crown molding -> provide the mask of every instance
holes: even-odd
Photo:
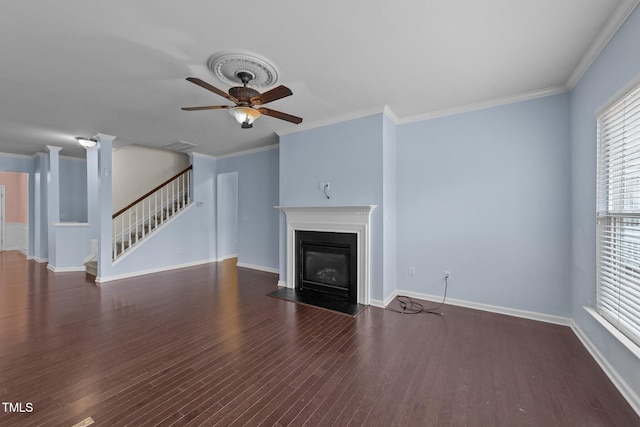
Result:
[[[326,126],[356,119],[367,117],[378,114],[382,114],[386,116],[396,125],[400,124],[400,120],[394,112],[385,104],[382,109],[377,108],[348,115],[340,116],[330,119],[327,121],[319,121],[309,125],[302,129],[298,127],[294,129],[286,129],[282,131],[278,131],[275,133],[279,136],[293,134],[307,130]],[[279,148],[279,143],[261,147],[240,151],[218,156],[210,156],[210,157],[218,160],[246,155]]]
[[[209,159],[215,160],[218,158],[215,156],[197,152],[195,151],[193,151],[189,153],[185,153],[192,157],[206,158]]]
[[[335,117],[327,120],[314,122],[303,125],[299,125],[294,128],[288,128],[275,133],[280,137],[348,121],[371,116],[377,114],[383,114],[389,118],[395,125],[400,125],[468,112],[520,102],[526,101],[568,92],[568,89],[562,85],[505,97],[459,106],[447,109],[439,110],[422,114],[400,118],[386,105],[367,110],[364,110]]]
[[[75,161],[80,161],[85,162],[86,160],[86,158],[75,157],[63,155],[60,155],[59,158],[61,159]]]
[[[640,0],[622,0],[603,28],[580,61],[568,79],[565,84],[568,90],[572,90],[589,68],[601,52],[606,46],[640,2]]]
[[[10,153],[0,152],[0,157],[8,157],[26,159],[33,159],[34,157],[37,153],[32,155],[27,155]]]
[[[397,115],[393,112],[389,106],[385,105],[384,105],[382,114],[386,116],[396,125],[400,125],[400,120]]]
[[[368,117],[373,115],[385,113],[385,111],[392,111],[385,105],[377,107],[369,109],[356,111],[333,117],[328,119],[305,123],[294,127],[291,127],[275,132],[280,137],[323,127],[358,119]],[[393,120],[397,117],[391,112],[392,116],[386,115]]]
[[[524,93],[465,105],[436,111],[418,115],[406,117],[399,120],[399,125],[448,116],[463,113],[515,103],[531,100],[544,97],[569,92],[565,86],[558,86]]]
[[[214,157],[219,160],[252,154],[279,148],[279,144],[271,144],[267,146],[250,149],[244,150],[223,155],[218,156]]]
[[[194,151],[188,154],[203,158],[206,158],[214,160],[218,160],[236,157],[266,151],[279,148],[279,143],[277,144],[271,144],[267,146],[244,150],[223,155],[216,156],[200,153]]]

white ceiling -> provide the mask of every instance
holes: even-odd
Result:
[[[304,118],[298,129],[378,111],[386,105],[401,123],[445,113],[569,90],[638,1],[634,0],[439,0],[352,0],[348,1],[246,0],[242,2],[130,0],[91,1],[83,0],[32,1],[2,0],[0,11],[0,152],[31,155],[47,145],[63,146],[62,155],[84,157],[73,136],[101,133],[117,136],[117,144],[140,144],[158,147],[181,140],[199,145],[197,152],[216,156],[276,144],[276,131],[287,132],[296,125],[265,116],[258,119],[251,130],[242,129],[225,110],[184,112],[179,107],[224,104],[230,102],[185,80],[189,76],[198,77],[226,91],[230,87],[216,78],[205,66],[210,55],[223,50],[240,50],[256,53],[278,66],[279,82],[291,88],[294,95],[266,106]]]

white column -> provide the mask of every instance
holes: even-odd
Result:
[[[62,148],[48,145],[46,148],[48,152],[47,196],[47,216],[48,238],[48,263],[55,268],[56,264],[56,256],[55,249],[56,245],[55,238],[55,229],[54,225],[60,221],[60,207],[59,168],[59,153]]]
[[[87,185],[87,221],[90,226],[90,239],[99,239],[99,180],[98,157],[98,147],[97,146],[86,148]]]
[[[97,229],[99,234],[98,255],[98,272],[96,280],[99,282],[101,277],[108,277],[112,269],[112,179],[112,154],[113,142],[117,137],[104,134],[99,134],[95,137],[98,141],[97,147],[98,153],[98,192],[97,203],[98,207],[97,212],[98,224]]]
[[[33,256],[36,261],[41,262],[47,260],[48,246],[48,228],[46,227],[47,221],[46,198],[46,187],[47,165],[45,153],[37,153],[34,157],[34,202],[33,206],[34,218],[34,241]]]

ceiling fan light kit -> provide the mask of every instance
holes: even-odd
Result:
[[[254,121],[262,115],[266,115],[282,120],[297,124],[301,123],[303,119],[289,114],[266,108],[254,108],[294,94],[290,89],[282,85],[276,87],[261,94],[255,87],[264,87],[273,85],[277,80],[277,72],[274,66],[263,59],[251,54],[222,52],[209,58],[208,65],[211,71],[222,80],[232,85],[242,84],[242,86],[232,86],[227,93],[196,77],[188,77],[187,80],[199,86],[233,102],[236,106],[223,105],[195,107],[185,107],[181,110],[188,111],[210,110],[221,109],[229,109],[229,113],[241,124],[241,128],[246,129],[251,128]],[[252,87],[247,87],[250,82]]]
[[[238,106],[230,109],[229,112],[241,125],[243,129],[251,128],[254,121],[261,116],[261,113],[257,110],[253,108],[247,107]]]

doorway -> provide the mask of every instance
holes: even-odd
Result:
[[[28,255],[29,245],[29,174],[27,173],[0,171],[0,250],[18,250]]]
[[[217,195],[216,199],[217,225],[217,258],[221,260],[238,257],[238,172],[231,172],[217,175]]]

